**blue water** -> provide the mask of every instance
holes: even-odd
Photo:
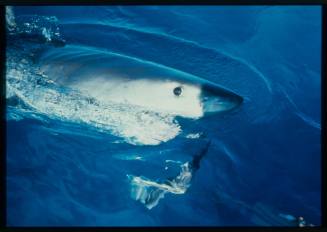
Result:
[[[317,6],[274,6],[270,7],[188,6],[141,6],[53,7],[15,7],[7,9],[7,221],[10,226],[229,226],[298,226],[297,217],[303,217],[307,224],[320,225],[321,159],[320,146],[321,124],[320,93],[321,9]],[[192,119],[157,112],[131,105],[95,102],[84,93],[48,80],[48,75],[39,71],[42,54],[71,46],[118,54],[161,65],[206,79],[232,90],[244,98],[243,104],[235,111]],[[198,168],[188,168],[199,157]]]

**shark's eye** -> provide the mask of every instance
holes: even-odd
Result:
[[[178,87],[174,88],[173,92],[175,96],[180,96],[182,92],[182,88],[181,87]]]

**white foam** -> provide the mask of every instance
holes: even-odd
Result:
[[[46,27],[42,28],[42,34],[49,43],[51,40],[52,40],[50,31],[46,28],[44,28]]]
[[[13,10],[13,6],[6,6],[6,21],[7,27],[9,30],[13,30],[14,27],[16,27],[15,18],[14,12]]]
[[[147,179],[148,178],[138,176],[128,175],[126,176],[130,179],[131,185],[131,196],[134,200],[139,201],[143,204],[150,210],[158,204],[160,199],[164,198],[166,193],[179,194],[184,194],[187,190],[189,188],[192,177],[192,173],[188,161],[187,163],[182,164],[180,174],[172,180],[167,180],[163,183],[159,183],[155,181]]]
[[[128,104],[119,104],[108,101],[105,104],[97,102],[75,91],[62,90],[57,86],[50,86],[45,76],[41,77],[44,84],[35,84],[36,79],[40,77],[34,77],[36,72],[27,73],[28,68],[27,65],[20,69],[15,69],[7,65],[7,85],[9,90],[7,96],[8,98],[14,94],[39,113],[44,114],[51,118],[80,123],[85,123],[111,133],[116,136],[122,137],[126,142],[137,145],[156,145],[174,138],[181,132],[180,126],[174,119],[173,115],[162,113],[152,112],[145,108]]]
[[[186,138],[192,139],[196,139],[201,137],[202,133],[191,133],[187,135],[186,134]]]

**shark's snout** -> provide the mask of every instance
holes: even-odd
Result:
[[[204,113],[206,114],[210,113],[221,112],[230,111],[238,107],[242,104],[243,100],[243,98],[235,93],[231,91],[214,84],[208,83],[210,84],[205,84],[202,88],[201,101]]]

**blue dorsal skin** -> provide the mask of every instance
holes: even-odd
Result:
[[[51,49],[45,53],[39,59],[42,71],[51,79],[59,84],[77,89],[86,93],[102,102],[110,101],[120,103],[126,103],[141,106],[154,111],[163,112],[187,118],[199,118],[210,113],[224,112],[232,110],[241,105],[243,98],[235,93],[214,83],[193,75],[155,63],[124,55],[106,51],[89,48],[74,46],[65,46],[65,47]]]

